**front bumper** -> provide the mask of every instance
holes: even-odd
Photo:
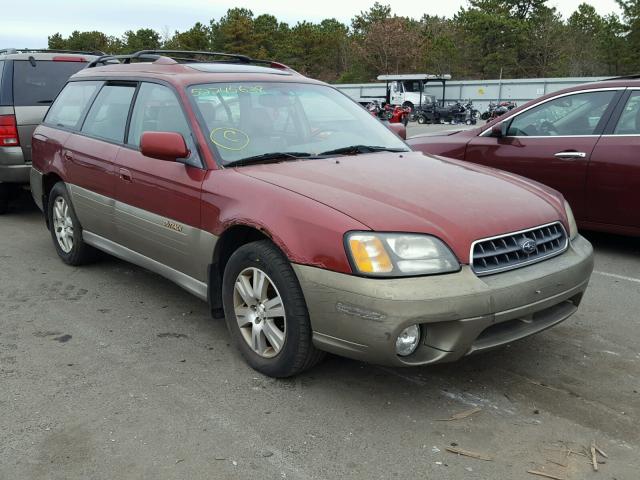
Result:
[[[302,287],[310,314],[314,343],[319,349],[344,356],[374,363],[395,366],[421,365],[455,360],[465,355],[493,348],[541,331],[563,321],[575,312],[587,287],[593,267],[593,249],[587,240],[579,235],[562,255],[523,268],[484,277],[477,277],[467,265],[459,273],[425,277],[390,279],[371,279],[342,274],[308,266],[293,265]],[[402,330],[411,324],[420,324],[422,332],[421,344],[414,353],[405,358],[395,354],[395,340]]]

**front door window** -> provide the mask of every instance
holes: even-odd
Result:
[[[562,96],[545,102],[526,111],[514,117],[508,128],[508,136],[525,137],[587,136],[596,134],[599,125],[609,105],[616,94],[614,90],[596,91]]]

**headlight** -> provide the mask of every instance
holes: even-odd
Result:
[[[571,208],[568,202],[565,199],[564,204],[565,210],[568,221],[569,229],[569,235],[571,240],[575,239],[578,234],[578,230],[576,222]]]
[[[443,242],[436,238],[428,235],[386,233],[352,232],[347,235],[346,241],[348,252],[357,273],[369,276],[414,276],[454,272],[460,269],[459,263],[451,251]]]

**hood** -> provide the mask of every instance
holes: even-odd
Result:
[[[534,183],[508,173],[459,161],[437,157],[426,156],[418,152],[397,153],[382,152],[371,154],[240,167],[238,172],[306,196],[343,213],[376,231],[425,233],[435,235],[447,243],[463,263],[468,263],[470,245],[475,240],[520,230],[564,219],[562,200],[560,196]]]

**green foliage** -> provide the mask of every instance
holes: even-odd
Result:
[[[612,14],[602,16],[590,5],[583,2],[567,20],[562,18],[548,0],[469,0],[453,18],[425,15],[419,20],[395,15],[390,6],[377,2],[368,10],[355,15],[348,26],[331,17],[318,23],[303,21],[291,26],[270,14],[255,15],[247,8],[230,8],[223,17],[205,23],[197,22],[190,29],[162,37],[156,30],[147,28],[126,32],[119,39],[96,31],[75,31],[66,38],[56,32],[48,38],[49,47],[59,49],[96,50],[112,53],[126,53],[144,49],[162,48],[192,50],[225,51],[281,61],[307,75],[327,81],[346,83],[370,81],[382,73],[450,73],[456,78],[476,78],[565,76],[618,75],[640,71],[640,0],[617,0],[622,10],[622,17]]]

